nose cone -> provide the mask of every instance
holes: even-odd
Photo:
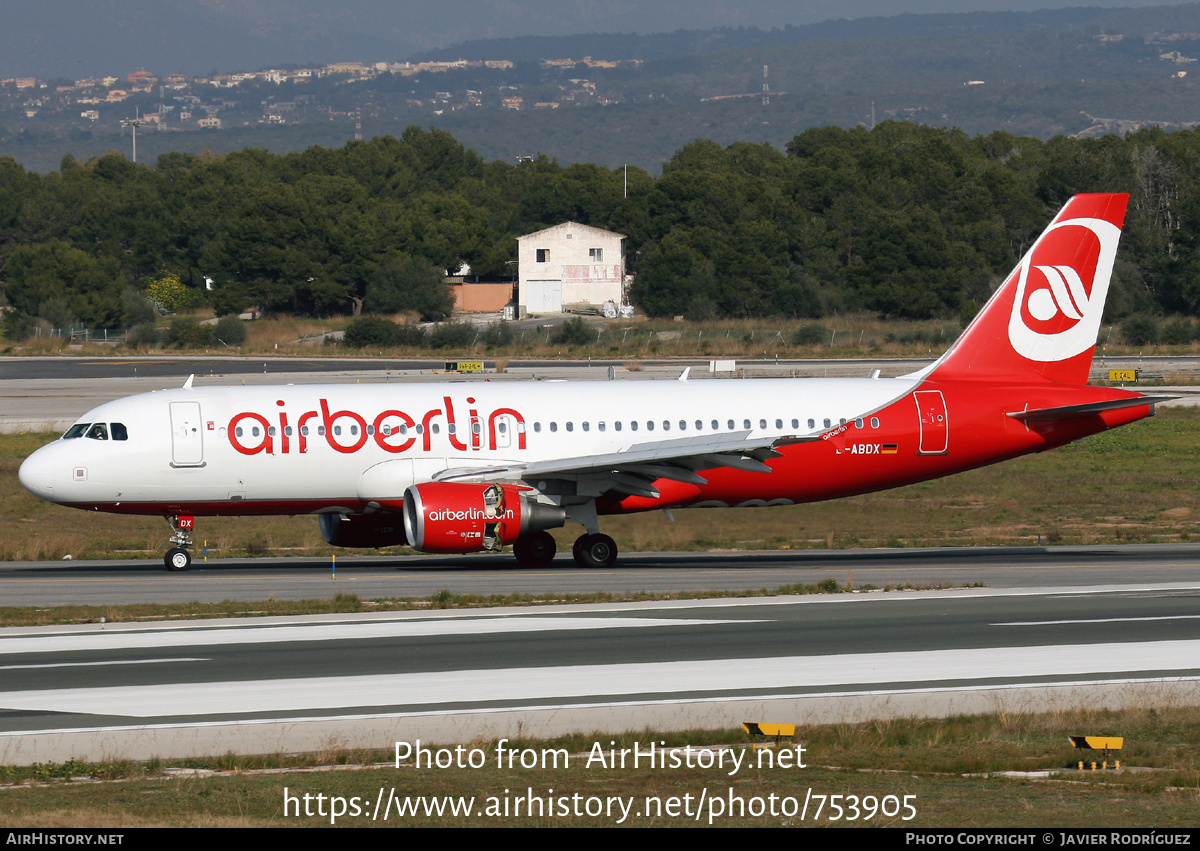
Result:
[[[53,469],[54,463],[52,447],[44,447],[31,454],[21,465],[17,474],[21,485],[36,496],[49,501],[55,501]]]

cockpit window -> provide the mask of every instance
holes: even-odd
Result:
[[[64,434],[62,439],[72,439],[82,437],[90,426],[90,423],[78,423],[74,425]]]
[[[112,422],[110,426],[112,440],[123,441],[128,440],[128,435],[126,427],[123,423]]]
[[[108,440],[108,430],[106,424],[102,423],[96,423],[91,427],[87,433],[87,437],[91,439],[102,440]]]

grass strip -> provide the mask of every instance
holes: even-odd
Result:
[[[750,751],[738,771],[715,767],[613,766],[608,756],[631,748],[727,745],[743,749],[748,737],[740,730],[575,735],[549,740],[506,740],[505,749],[536,755],[547,767],[496,766],[497,741],[462,742],[464,753],[477,748],[486,758],[479,768],[395,764],[393,750],[370,751],[330,748],[319,754],[228,755],[214,759],[0,767],[0,822],[4,827],[301,826],[610,826],[617,823],[618,813],[513,812],[512,802],[531,798],[625,799],[635,801],[624,826],[685,826],[708,823],[713,813],[703,809],[699,820],[681,815],[688,795],[694,808],[702,793],[708,797],[803,800],[808,794],[866,797],[911,796],[916,817],[851,817],[845,798],[842,817],[833,820],[828,798],[821,818],[795,816],[746,813],[712,819],[717,826],[1097,827],[1194,827],[1200,800],[1200,708],[1174,705],[1147,685],[1132,708],[1114,712],[1065,703],[1051,712],[1025,713],[1001,707],[991,714],[940,719],[901,718],[853,723],[799,726],[795,742],[803,745],[805,768],[755,765]],[[404,801],[472,799],[476,816],[419,814],[382,821],[365,816],[330,818],[329,801],[357,797],[374,806],[379,789]],[[1074,767],[1082,753],[1068,746],[1067,735],[1123,735],[1122,771],[1078,771]],[[311,816],[284,811],[284,787],[293,798],[310,794]],[[674,800],[680,814],[652,813],[646,799]],[[490,801],[509,804],[509,814],[478,815]],[[1004,773],[1050,771],[1042,779]],[[454,748],[457,743],[421,743],[428,748]],[[325,816],[317,815],[317,796],[324,796]],[[558,753],[556,767],[540,755]]]

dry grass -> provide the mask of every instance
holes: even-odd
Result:
[[[345,751],[332,742],[324,753],[313,755],[224,756],[215,759],[0,769],[0,775],[19,785],[3,789],[3,827],[271,826],[330,824],[329,816],[307,818],[284,814],[284,787],[290,795],[359,796],[373,802],[378,789],[399,796],[474,796],[478,808],[491,796],[547,796],[619,796],[637,801],[633,811],[646,808],[646,797],[718,796],[789,796],[803,800],[806,795],[914,796],[915,819],[840,820],[840,826],[1167,828],[1193,828],[1200,795],[1200,710],[1147,695],[1133,710],[1107,711],[1066,704],[1048,713],[1026,714],[1010,710],[938,720],[882,715],[855,723],[798,726],[796,741],[804,745],[806,769],[776,769],[745,764],[733,778],[722,769],[613,769],[585,765],[594,746],[621,749],[660,741],[672,747],[730,744],[744,748],[747,738],[742,730],[578,734],[549,741],[521,739],[507,743],[516,749],[562,749],[571,755],[567,768],[501,769],[491,759],[483,769],[438,769],[393,764],[393,751]],[[1127,740],[1121,763],[1141,770],[1079,774],[1071,768],[1080,755],[1066,743],[1071,734],[1122,735]],[[402,819],[401,824],[449,827],[469,824],[567,826],[614,825],[616,817],[557,814],[529,817],[523,813],[499,818],[418,817]],[[713,820],[720,826],[833,826],[828,813],[815,820],[811,808],[806,819],[745,815]],[[634,816],[625,823],[630,826],[696,825],[694,818]],[[995,776],[998,771],[1063,770],[1055,779],[1039,782]],[[397,820],[344,817],[339,826],[388,826]],[[163,776],[174,767],[216,770],[219,776]],[[494,755],[495,741],[461,742]],[[312,771],[321,764],[349,770]],[[431,748],[459,742],[422,742]],[[707,809],[698,822],[708,824]]]

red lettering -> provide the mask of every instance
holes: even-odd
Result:
[[[227,432],[231,444],[240,454],[251,455],[262,453],[273,454],[273,441],[268,431],[269,424],[266,418],[256,413],[245,412],[235,415],[230,421]],[[261,425],[263,432],[263,441],[256,446],[246,446],[241,443],[237,430],[239,423],[246,419],[255,421]]]
[[[451,400],[448,396],[443,397],[446,408],[446,414],[448,421],[448,435],[451,445],[456,449],[460,451],[466,451],[468,446],[457,437],[457,426],[454,417],[454,413]]]
[[[376,445],[385,452],[397,454],[410,450],[416,443],[416,432],[422,436],[422,449],[427,452],[432,451],[432,438],[437,427],[433,421],[444,414],[449,424],[448,440],[451,448],[460,452],[479,451],[482,447],[483,419],[475,407],[468,408],[470,440],[459,434],[451,397],[444,395],[445,410],[433,409],[426,412],[419,424],[403,410],[391,409],[378,413],[369,427],[367,417],[351,410],[330,411],[328,399],[319,399],[319,410],[304,411],[296,424],[299,454],[307,454],[309,422],[318,418],[321,425],[318,430],[334,450],[344,454],[351,454],[361,450],[372,436]],[[265,415],[252,412],[240,412],[230,420],[227,431],[229,441],[236,451],[244,455],[275,454],[274,427]],[[497,450],[503,437],[510,444],[515,430],[517,448],[524,450],[527,446],[526,424],[522,414],[511,408],[500,408],[488,414],[489,449]],[[280,410],[278,416],[281,455],[292,451],[289,417],[285,410]],[[238,435],[239,425],[246,421],[252,422],[251,432],[262,430],[262,435],[253,434],[254,443],[246,442],[244,433]],[[341,430],[344,426],[350,429],[351,441],[343,444]],[[503,423],[504,433],[498,434],[498,421]],[[277,399],[276,405],[283,409],[285,402]],[[474,405],[475,399],[467,396],[467,404]],[[408,429],[415,429],[415,435],[408,436]],[[343,425],[338,421],[351,421]],[[821,436],[827,439],[832,433]]]
[[[403,421],[407,428],[414,428],[415,422],[405,413],[398,410],[389,410],[381,413],[374,419],[375,442],[382,449],[390,453],[401,453],[411,448],[415,442],[415,437],[410,437],[402,443],[397,445],[392,444],[387,441],[397,439],[401,434],[398,427],[393,427],[390,434],[385,434],[382,429],[384,420],[390,417],[394,417]]]
[[[299,433],[299,454],[306,454],[307,450],[307,441],[306,424],[309,419],[317,416],[317,411],[310,411],[305,413],[300,417],[297,428]]]
[[[286,455],[289,451],[289,432],[286,411],[280,411],[280,418],[281,452]],[[277,405],[282,407],[284,404],[284,400],[278,400]]]
[[[329,413],[327,399],[320,399],[320,405],[322,417],[326,432],[325,436],[327,441],[332,448],[339,452],[347,454],[355,452],[362,448],[368,438],[366,422],[358,413],[346,410]],[[355,442],[348,446],[341,445],[335,438],[334,425],[337,419],[348,418],[353,420],[359,428],[359,434]]]
[[[507,415],[512,416],[517,424],[515,428],[518,435],[518,446],[520,450],[526,448],[526,441],[525,422],[522,415],[514,409],[502,408],[492,412],[489,418],[489,431],[490,449],[497,449],[497,441],[496,422],[499,417]]]
[[[471,441],[471,448],[479,451],[481,443],[482,421],[475,408],[469,408],[470,419]],[[472,405],[476,402],[473,397],[468,397],[467,402]]]
[[[423,432],[423,448],[426,452],[431,450],[431,431],[430,422],[432,418],[442,413],[441,409],[435,409],[427,412],[422,420]]]

